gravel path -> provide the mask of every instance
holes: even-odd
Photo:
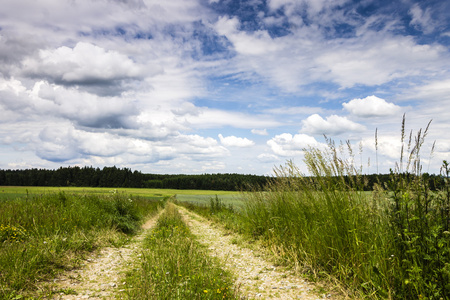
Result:
[[[285,300],[292,299],[331,299],[331,295],[327,295],[317,296],[313,291],[314,286],[303,279],[295,275],[281,267],[277,267],[262,258],[249,249],[240,247],[233,243],[233,235],[228,235],[222,230],[216,227],[211,226],[210,222],[203,218],[179,206],[180,211],[191,230],[191,232],[197,236],[200,243],[207,245],[212,256],[216,256],[223,262],[225,267],[236,275],[237,279],[236,285],[245,296],[250,299],[281,299]]]
[[[143,230],[137,235],[126,245],[120,248],[105,247],[96,255],[86,260],[82,268],[66,272],[54,280],[51,286],[52,291],[58,291],[51,299],[110,299],[114,298],[114,294],[119,290],[122,284],[121,280],[135,258],[140,256],[139,252],[142,241],[147,233],[156,223],[158,216],[155,216],[142,225]]]
[[[314,286],[291,272],[281,267],[277,267],[262,258],[252,250],[240,247],[232,242],[235,236],[227,234],[221,229],[205,219],[179,206],[180,212],[194,235],[198,236],[198,241],[208,247],[212,256],[218,257],[226,268],[236,275],[237,279],[236,285],[244,299],[302,299],[309,300],[314,299],[335,298],[330,295],[318,295],[314,291]],[[43,299],[113,299],[115,294],[121,290],[123,276],[132,265],[134,260],[139,259],[142,241],[147,233],[156,223],[159,216],[155,216],[143,225],[143,230],[125,246],[120,248],[105,247],[96,255],[86,260],[82,268],[67,272],[57,278],[51,283],[50,288],[58,292],[51,297]]]

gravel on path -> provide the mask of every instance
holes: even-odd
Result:
[[[303,299],[307,300],[318,299],[331,299],[331,295],[318,295],[314,291],[314,285],[299,276],[295,276],[292,272],[282,267],[278,267],[271,263],[265,260],[251,249],[240,247],[233,242],[234,236],[227,233],[220,228],[212,226],[210,221],[181,207],[179,207],[181,213],[189,226],[192,233],[198,237],[198,241],[208,247],[212,256],[218,257],[223,263],[226,268],[236,275],[237,279],[235,285],[247,299]]]
[[[50,298],[43,299],[64,299],[68,300],[83,299],[112,299],[123,284],[121,281],[135,258],[140,256],[139,251],[141,248],[141,243],[147,233],[156,224],[159,214],[146,221],[142,226],[143,230],[137,235],[132,238],[130,242],[123,247],[118,248],[108,247],[103,248],[96,254],[87,259],[81,268],[66,272],[53,280],[50,287],[54,291],[58,291]]]

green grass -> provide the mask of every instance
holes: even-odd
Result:
[[[156,210],[160,202],[137,197],[130,197],[114,192],[102,195],[81,193],[71,194],[61,191],[59,193],[31,194],[6,200],[0,201],[0,299],[13,299],[20,296],[32,294],[38,287],[38,282],[52,278],[59,272],[77,266],[83,256],[89,252],[106,245],[121,245],[127,241],[129,235],[136,231],[144,218]]]
[[[219,197],[223,204],[227,206],[231,206],[238,210],[242,209],[244,205],[244,202],[242,194],[233,192],[234,193],[227,193],[217,194],[219,193],[211,194],[176,194],[176,200],[180,202],[186,202],[191,203],[197,206],[210,206],[210,202],[211,198]]]
[[[199,190],[188,190],[166,189],[155,189],[133,188],[103,188],[81,187],[28,187],[0,186],[0,201],[3,199],[14,199],[20,197],[25,197],[28,195],[35,195],[51,193],[57,193],[62,191],[68,194],[96,194],[100,195],[105,194],[110,194],[113,190],[120,194],[136,196],[147,198],[161,198],[173,196],[175,195],[183,197],[207,197],[217,195],[225,195],[225,197],[231,197],[232,194],[238,196],[239,192],[223,191]]]
[[[122,298],[133,299],[238,299],[233,288],[233,279],[231,274],[221,268],[217,260],[213,257],[208,256],[207,249],[199,244],[191,233],[174,205],[169,202],[164,213],[160,216],[157,225],[144,241],[144,250],[142,254],[142,261],[135,270],[129,273],[126,282],[126,290]]]

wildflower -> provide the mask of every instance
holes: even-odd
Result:
[[[208,293],[208,290],[204,290],[204,293]]]

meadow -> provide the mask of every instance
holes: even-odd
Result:
[[[60,272],[79,266],[85,256],[101,247],[123,245],[138,230],[143,220],[155,212],[162,203],[159,199],[149,199],[125,195],[112,191],[106,194],[86,193],[70,193],[66,191],[60,191],[56,193],[44,193],[32,194],[31,188],[25,194],[19,189],[10,189],[11,194],[6,193],[7,188],[3,188],[2,199],[0,203],[0,299],[19,299],[31,294],[41,288],[40,282],[52,279]]]
[[[185,190],[142,189],[124,188],[117,189],[107,188],[49,187],[9,187],[5,186],[0,188],[0,299],[19,299],[28,295],[32,295],[42,288],[40,283],[52,279],[59,273],[79,266],[88,254],[104,246],[118,247],[123,245],[140,229],[140,225],[143,221],[156,213],[158,209],[164,207],[167,199],[181,192],[190,199],[197,197],[212,197],[219,194],[225,197],[230,196],[233,192]],[[38,291],[49,295],[59,291]]]
[[[28,187],[24,186],[0,186],[0,201],[3,199],[13,199],[27,196],[27,194],[32,195],[55,193],[63,192],[71,194],[88,194],[107,195],[114,191],[120,194],[131,195],[135,197],[152,198],[161,198],[181,195],[186,201],[204,198],[208,198],[212,196],[219,195],[225,197],[229,197],[232,195],[239,196],[239,192],[227,191],[197,190],[162,189],[132,188],[111,188],[103,187],[105,188],[83,187],[38,187],[32,186]]]

